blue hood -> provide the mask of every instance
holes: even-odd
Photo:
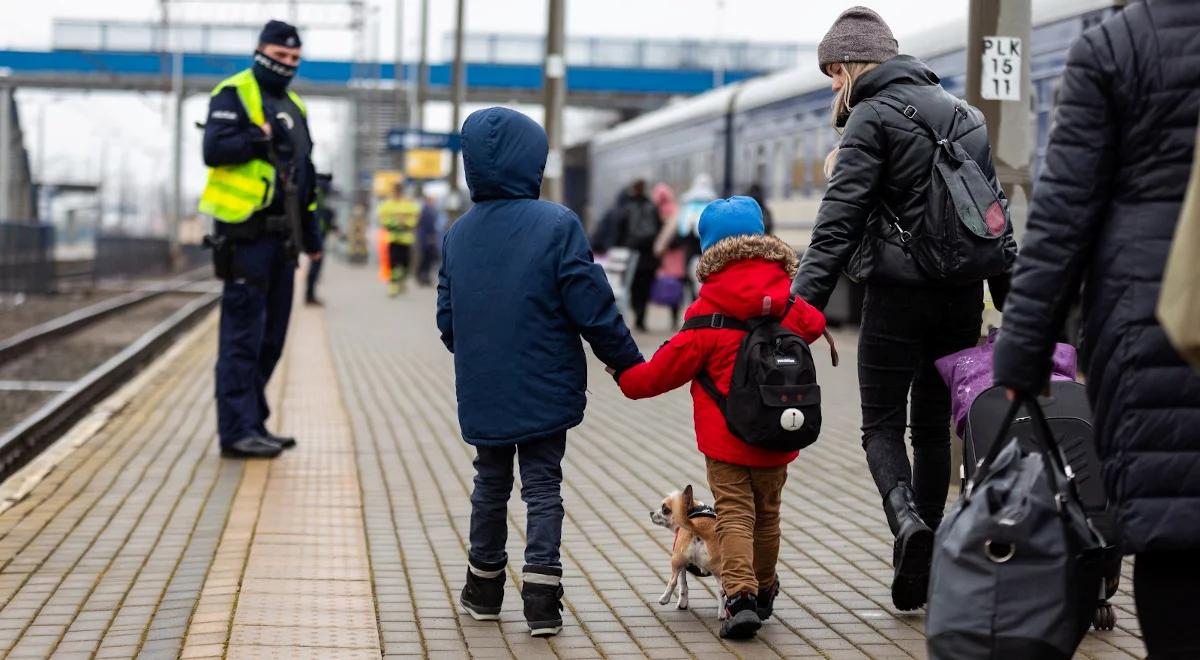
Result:
[[[537,199],[540,194],[541,183],[548,152],[548,141],[544,129],[527,116],[508,108],[493,107],[474,112],[465,121],[462,128],[462,150],[466,179],[473,203],[496,199]]]

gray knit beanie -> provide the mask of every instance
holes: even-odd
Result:
[[[860,62],[881,63],[898,54],[898,45],[891,30],[881,16],[871,9],[861,6],[855,6],[843,12],[835,21],[818,46],[818,60],[821,71],[828,76],[827,66],[833,63]]]

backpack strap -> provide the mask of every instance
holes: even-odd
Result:
[[[935,142],[941,143],[944,139],[937,130],[932,127],[918,111],[916,107],[910,104],[902,106],[898,101],[884,96],[876,96],[872,100],[877,101],[889,107],[903,115],[914,122],[932,136]],[[955,122],[956,124],[958,111],[956,104],[955,113]]]
[[[687,320],[681,327],[681,331],[706,329],[729,329],[749,332],[751,328],[750,324],[740,319],[722,314],[711,314],[693,317]],[[725,414],[726,404],[726,396],[720,392],[711,376],[706,369],[702,369],[695,379],[715,402],[723,415]]]
[[[749,324],[740,319],[722,314],[712,314],[693,317],[685,321],[680,331],[703,329],[730,329],[749,332],[751,328]]]

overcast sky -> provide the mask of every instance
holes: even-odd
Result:
[[[102,174],[112,189],[122,172],[140,188],[157,188],[169,174],[170,126],[162,97],[156,94],[41,92],[18,92],[27,143],[36,162],[43,142],[46,179],[96,179]],[[817,42],[842,10],[864,0],[566,0],[568,35],[741,40],[776,42]],[[35,2],[4,0],[5,20],[0,22],[0,48],[45,50],[52,46],[54,18],[158,21],[160,0],[42,0]],[[546,18],[546,0],[466,0],[467,32],[542,34]],[[904,50],[905,36],[964,16],[968,0],[876,0],[868,3],[890,23]],[[171,0],[172,13],[181,20],[232,23],[260,22],[272,17],[289,18],[289,2]],[[318,144],[317,165],[334,158],[346,131],[347,109],[339,102],[315,100],[310,103],[312,129]],[[394,0],[366,0],[369,31],[364,49],[388,60],[394,58],[396,7]],[[352,58],[358,41],[349,34],[314,29],[303,34],[306,58]],[[436,62],[449,58],[443,51],[444,35],[454,30],[455,0],[430,0],[430,60]],[[306,6],[299,0],[299,23],[343,23],[351,16],[347,7],[329,6],[329,0]],[[194,195],[202,185],[203,171],[199,155],[199,131],[187,131],[185,186]],[[416,58],[420,0],[403,0],[405,57]],[[196,97],[185,107],[187,125],[204,118],[205,99]],[[446,109],[432,106],[427,113],[433,130],[449,130]],[[574,124],[575,139],[590,124],[577,118]]]

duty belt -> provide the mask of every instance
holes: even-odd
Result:
[[[263,215],[260,219],[263,234],[275,234],[288,235],[292,232],[289,220],[286,215]]]

